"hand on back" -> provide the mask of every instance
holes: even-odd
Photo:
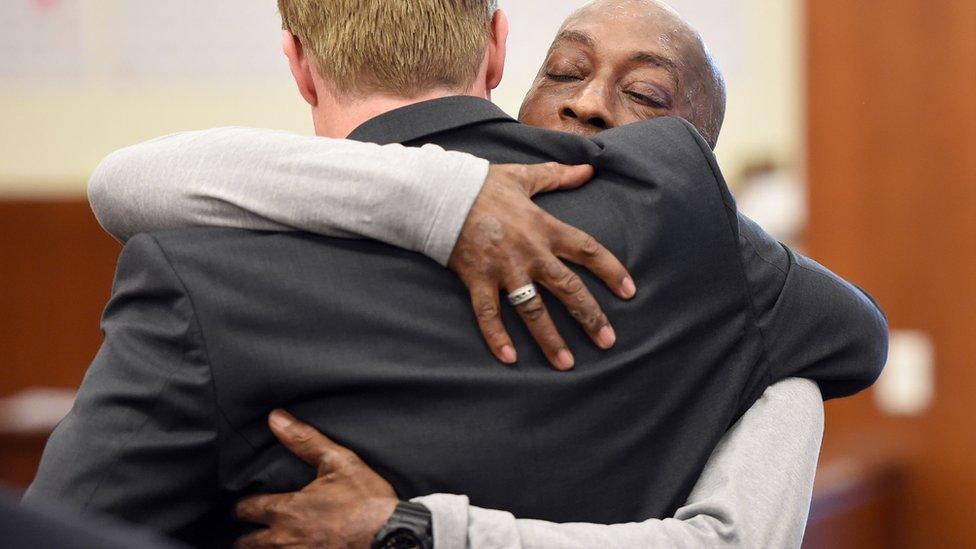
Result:
[[[569,261],[587,268],[600,278],[621,298],[629,299],[637,292],[634,282],[621,262],[590,235],[560,221],[537,206],[531,198],[538,193],[579,188],[593,177],[591,166],[571,166],[549,163],[536,165],[493,165],[484,186],[463,227],[449,263],[468,288],[480,329],[491,350],[499,360],[510,365],[517,360],[517,353],[501,318],[500,292],[510,293],[538,282],[559,299],[599,348],[608,349],[616,342],[616,334],[600,306],[580,278],[563,261]],[[518,312],[552,365],[559,370],[570,370],[575,363],[572,353],[557,330],[540,295],[515,306]]]

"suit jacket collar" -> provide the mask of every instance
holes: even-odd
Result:
[[[489,121],[504,121],[518,123],[490,101],[472,96],[452,96],[413,104],[390,111],[367,121],[358,127],[349,135],[349,139],[380,144],[403,143],[421,139],[440,132]]]

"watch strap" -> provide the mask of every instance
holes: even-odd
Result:
[[[413,547],[421,549],[433,549],[432,522],[432,514],[427,507],[419,503],[400,501],[387,523],[376,536],[372,546],[373,549],[401,549],[402,545],[398,542],[406,537],[413,542]]]

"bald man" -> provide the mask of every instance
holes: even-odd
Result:
[[[712,148],[716,146],[723,122],[726,106],[725,82],[701,35],[666,4],[653,0],[597,0],[572,13],[562,25],[522,106],[518,119],[526,124],[585,135],[590,135],[611,128],[662,116],[682,117],[694,125]]]
[[[343,211],[329,210],[330,216],[296,213],[295,204],[336,204],[350,192],[340,177],[366,165],[399,165],[407,156],[395,147],[383,149],[257,130],[229,129],[179,135],[133,148],[109,158],[93,179],[90,190],[94,207],[103,223],[119,237],[160,228],[204,223],[258,228],[293,228],[329,234],[361,234],[385,216],[418,229],[429,219],[410,220],[410,213],[394,202],[380,206],[343,202]],[[819,442],[822,410],[814,387],[803,381],[772,387],[718,448],[688,503],[672,521],[653,520],[640,524],[603,527],[592,525],[561,525],[519,520],[507,513],[469,508],[464,498],[436,495],[424,501],[435,511],[435,529],[440,528],[440,539],[476,547],[521,545],[544,547],[600,544],[609,546],[730,544],[796,545],[801,535]],[[659,116],[678,116],[692,122],[713,148],[720,132],[725,105],[724,84],[699,35],[662,3],[638,0],[607,0],[593,3],[572,15],[561,29],[520,112],[523,123],[585,135]],[[422,177],[406,183],[400,178],[398,184],[416,194],[444,192],[442,184]],[[307,185],[295,185],[295,167],[315,176]],[[429,157],[431,165],[455,160],[445,153]],[[400,234],[370,235],[396,244]],[[357,156],[352,167],[334,152]],[[462,234],[463,216],[447,234]],[[388,178],[404,175],[394,168]]]

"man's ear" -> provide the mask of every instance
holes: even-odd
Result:
[[[289,61],[289,66],[302,97],[313,107],[318,106],[318,94],[315,87],[309,58],[305,54],[300,40],[289,31],[285,30],[283,33],[283,41],[282,46],[285,54]]]
[[[507,42],[509,31],[509,22],[506,14],[501,10],[497,10],[493,17],[491,35],[489,39],[488,52],[487,89],[490,91],[498,87],[503,78],[506,60]]]

